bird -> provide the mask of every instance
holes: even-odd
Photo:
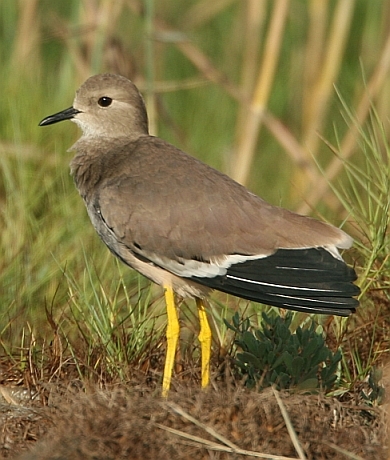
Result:
[[[360,289],[354,282],[357,278],[355,269],[345,264],[338,249],[349,249],[353,243],[352,238],[342,230],[330,224],[270,204],[227,176],[160,138],[149,134],[147,113],[143,97],[133,82],[123,76],[105,73],[89,77],[77,91],[71,107],[44,118],[38,125],[45,126],[69,119],[81,128],[82,135],[69,150],[75,152],[70,168],[76,187],[84,201],[90,219],[99,236],[114,255],[127,265],[163,287],[167,312],[167,348],[161,391],[165,397],[170,389],[179,331],[179,324],[175,296],[195,298],[200,322],[199,340],[201,347],[201,385],[206,388],[210,379],[211,330],[206,313],[207,299],[211,291],[215,290],[260,303],[301,312],[347,316],[355,311],[359,303],[357,299]]]

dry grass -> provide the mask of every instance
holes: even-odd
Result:
[[[5,454],[17,443],[19,452],[32,444],[34,439],[47,432],[47,436],[29,453],[19,457],[25,459],[122,459],[160,458],[195,459],[216,458],[225,459],[246,457],[285,460],[297,458],[304,459],[386,459],[386,449],[380,445],[385,432],[380,410],[342,404],[334,399],[268,391],[258,395],[241,390],[228,390],[224,389],[204,391],[180,388],[177,392],[172,393],[168,401],[154,395],[146,388],[129,391],[122,388],[109,391],[99,391],[83,395],[71,392],[57,396],[53,388],[50,405],[44,408],[20,408],[15,406],[11,412],[3,413],[3,432],[9,444],[3,442],[1,453]],[[24,431],[17,429],[17,425],[23,425]]]

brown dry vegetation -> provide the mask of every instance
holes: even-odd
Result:
[[[270,389],[258,395],[244,390],[191,390],[182,388],[171,394],[169,400],[164,400],[144,389],[135,389],[131,391],[120,389],[80,396],[67,391],[66,396],[53,394],[52,408],[25,408],[1,414],[8,443],[3,446],[3,453],[9,450],[19,451],[33,444],[33,440],[47,434],[30,452],[19,457],[26,460],[60,459],[195,459],[218,458],[222,459],[255,457],[280,459],[291,458],[322,459],[339,459],[343,458],[386,459],[386,453],[381,443],[383,427],[379,409],[344,404],[332,398],[282,393],[276,396]]]

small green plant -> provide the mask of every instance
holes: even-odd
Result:
[[[362,399],[369,405],[373,407],[378,406],[384,403],[386,395],[385,393],[385,389],[381,382],[383,377],[383,373],[382,369],[373,366],[370,371],[368,378],[366,379],[367,387],[362,389],[361,394]]]
[[[289,330],[293,317],[291,312],[287,313],[286,317],[270,316],[263,311],[262,315],[261,330],[251,331],[249,319],[240,320],[238,313],[233,316],[232,324],[226,323],[228,327],[236,333],[235,344],[243,350],[237,354],[235,362],[241,372],[246,378],[246,386],[250,388],[257,387],[261,389],[273,385],[280,389],[285,389],[293,387],[310,391],[321,388],[329,392],[336,380],[336,371],[341,358],[340,350],[334,353],[326,346],[323,336],[315,332],[314,324],[304,329],[299,326],[294,334]]]

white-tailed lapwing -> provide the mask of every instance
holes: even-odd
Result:
[[[163,140],[148,134],[148,119],[143,99],[135,85],[123,76],[103,74],[90,77],[78,90],[72,107],[43,119],[41,126],[69,119],[78,124],[82,130],[82,136],[72,147],[76,154],[71,163],[71,171],[94,227],[111,252],[125,263],[164,288],[167,308],[167,352],[163,381],[163,394],[169,390],[179,331],[174,295],[195,297],[199,313],[202,360],[202,386],[208,385],[211,341],[211,333],[203,301],[212,288],[243,298],[279,307],[306,312],[347,316],[357,308],[359,288],[354,283],[356,272],[345,264],[337,250],[351,247],[352,239],[341,230],[328,224],[269,204],[227,176],[190,156]]]

